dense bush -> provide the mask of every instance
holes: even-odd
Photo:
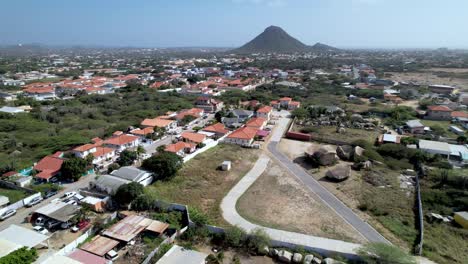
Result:
[[[225,244],[228,246],[235,248],[239,248],[245,245],[245,242],[247,237],[247,233],[242,228],[235,226],[231,226],[233,227],[226,228],[224,233],[225,239]]]
[[[114,199],[121,205],[127,205],[144,193],[144,189],[143,185],[140,184],[135,182],[130,182],[132,183],[125,184],[120,186],[117,190],[114,196]]]
[[[361,258],[367,263],[372,264],[396,264],[394,263],[403,264],[415,264],[417,263],[414,257],[397,247],[389,244],[383,243],[369,243],[359,249],[358,253]]]
[[[133,210],[140,211],[144,211],[151,210],[154,208],[156,200],[151,196],[146,194],[144,194],[135,198],[131,203],[131,207]]]
[[[27,249],[26,247],[22,247],[22,248],[16,250],[3,257],[0,258],[0,264],[29,264],[34,262],[38,257],[38,255],[36,249],[32,248],[33,249]]]
[[[182,168],[183,162],[182,158],[175,153],[167,152],[163,152],[151,157],[143,161],[142,167],[147,170],[153,173],[158,179],[165,180],[169,179],[175,176],[178,170]]]

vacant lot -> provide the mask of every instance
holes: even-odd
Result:
[[[336,133],[336,126],[319,126],[313,127],[308,128],[312,137],[318,141],[325,140],[323,141],[331,140],[335,140],[342,141],[350,143],[358,139],[364,139],[371,142],[374,142],[379,134],[379,132],[374,130],[355,129],[351,128],[346,128],[344,133]],[[295,124],[293,128],[294,131],[300,131],[305,128]]]
[[[365,239],[321,201],[318,197],[314,195],[308,190],[292,175],[288,173],[278,164],[271,162],[267,171],[242,195],[237,204],[237,210],[244,217],[255,223],[265,226],[289,231],[296,232],[352,242],[363,243]]]
[[[433,84],[438,84],[449,85],[463,88],[468,86],[468,69],[437,68],[433,68],[420,72],[387,72],[384,74],[391,74],[393,80],[400,82],[414,82],[426,85]]]
[[[149,190],[154,192],[157,196],[166,201],[184,204],[199,208],[208,215],[214,224],[224,226],[228,225],[223,219],[219,205],[221,201],[227,193],[238,181],[242,177],[249,171],[257,159],[261,150],[248,149],[233,145],[222,144],[201,154],[200,154],[190,161],[186,163],[177,176],[171,180],[164,182],[159,181],[149,187]],[[220,163],[229,159],[232,163],[232,167],[231,171],[223,171],[219,170]]]
[[[449,126],[453,125],[448,121],[429,120],[421,120],[422,124],[429,127],[432,129],[435,126],[442,127],[446,137],[447,136],[453,138],[457,138],[458,136],[458,135],[449,130]],[[461,128],[463,127],[458,126]]]
[[[23,199],[23,198],[27,197],[27,193],[23,191],[11,189],[7,189],[2,187],[0,187],[0,195],[8,197],[11,204]]]

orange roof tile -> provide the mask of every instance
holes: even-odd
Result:
[[[165,151],[176,153],[182,150],[182,149],[189,148],[193,148],[196,146],[193,144],[180,141],[179,142],[172,144],[167,145],[165,149]]]
[[[273,108],[269,106],[264,106],[260,108],[256,111],[259,113],[267,113],[271,112]]]
[[[257,129],[250,127],[243,127],[234,131],[234,132],[227,136],[227,138],[234,138],[245,139],[249,139],[249,140],[254,138],[258,130],[259,129]]]
[[[216,124],[211,125],[202,129],[204,131],[213,132],[222,134],[226,134],[230,131],[225,128],[224,124],[220,123],[216,123]]]
[[[198,143],[202,143],[206,138],[206,135],[197,133],[189,132],[184,132],[181,134],[182,138],[183,138],[190,141]]]
[[[106,147],[96,147],[96,151],[93,153],[91,154],[95,157],[100,157],[105,155],[114,151],[114,149]]]
[[[264,126],[267,120],[265,118],[257,117],[258,118],[253,118],[249,120],[246,124],[247,127],[262,128],[260,127]]]
[[[433,111],[437,111],[450,112],[452,111],[449,107],[440,105],[434,105],[432,106],[428,106],[428,110]]]
[[[459,111],[454,111],[451,113],[451,117],[461,117],[468,118],[468,114],[467,112]]]
[[[130,143],[134,141],[138,140],[138,137],[130,135],[124,134],[122,135],[116,136],[111,138],[104,141],[105,144],[118,145],[122,145]]]

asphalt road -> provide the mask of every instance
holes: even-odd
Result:
[[[313,192],[318,195],[320,199],[340,216],[353,227],[368,240],[372,242],[378,242],[391,243],[386,239],[372,227],[367,223],[365,222],[349,208],[324,187],[301,167],[289,159],[276,148],[279,141],[279,134],[283,135],[287,128],[287,124],[289,123],[290,119],[282,117],[279,121],[278,128],[283,131],[276,132],[268,145],[268,149],[271,154],[286,168],[294,175],[308,188]]]
[[[25,218],[32,212],[43,206],[48,203],[54,199],[61,197],[66,192],[75,191],[81,188],[89,187],[89,182],[95,178],[95,174],[92,174],[82,178],[78,181],[73,183],[61,185],[65,187],[56,195],[44,200],[38,204],[32,207],[25,207],[18,209],[15,215],[0,222],[0,231],[5,229],[9,227],[10,225],[14,224],[19,225],[25,222]]]

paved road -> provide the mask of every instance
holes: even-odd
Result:
[[[320,199],[340,216],[353,227],[368,240],[374,242],[378,242],[391,243],[367,223],[365,222],[343,203],[324,187],[301,167],[292,161],[279,151],[278,151],[277,146],[287,128],[290,121],[290,118],[280,117],[278,125],[273,134],[270,142],[268,146],[268,149],[273,156],[286,168],[294,175],[309,189],[314,193],[317,194]]]
[[[284,243],[289,243],[306,247],[309,247],[319,252],[326,253],[334,252],[344,254],[355,255],[356,250],[361,245],[352,243],[302,234],[264,227],[251,223],[238,214],[236,208],[236,204],[238,200],[242,195],[257,179],[266,169],[270,160],[266,155],[262,155],[257,161],[254,166],[230,191],[221,202],[221,207],[223,214],[223,218],[231,224],[242,228],[249,232],[256,229],[261,228],[274,240],[280,241]]]
[[[162,145],[167,145],[171,143],[172,142],[172,138],[175,138],[175,136],[171,135],[169,135],[164,138],[151,144],[144,144],[143,146],[146,152],[146,154],[153,155],[151,154],[155,153],[157,148]]]
[[[53,199],[61,197],[65,192],[72,191],[76,191],[77,189],[84,188],[89,186],[89,182],[94,179],[95,175],[92,174],[80,179],[78,182],[63,185],[64,188],[56,195],[47,199],[36,205],[32,207],[25,207],[18,209],[16,214],[13,216],[4,220],[5,221],[0,221],[0,231],[5,229],[9,227],[10,225],[14,224],[18,225],[25,222],[25,218],[32,212],[43,206],[53,200]]]

